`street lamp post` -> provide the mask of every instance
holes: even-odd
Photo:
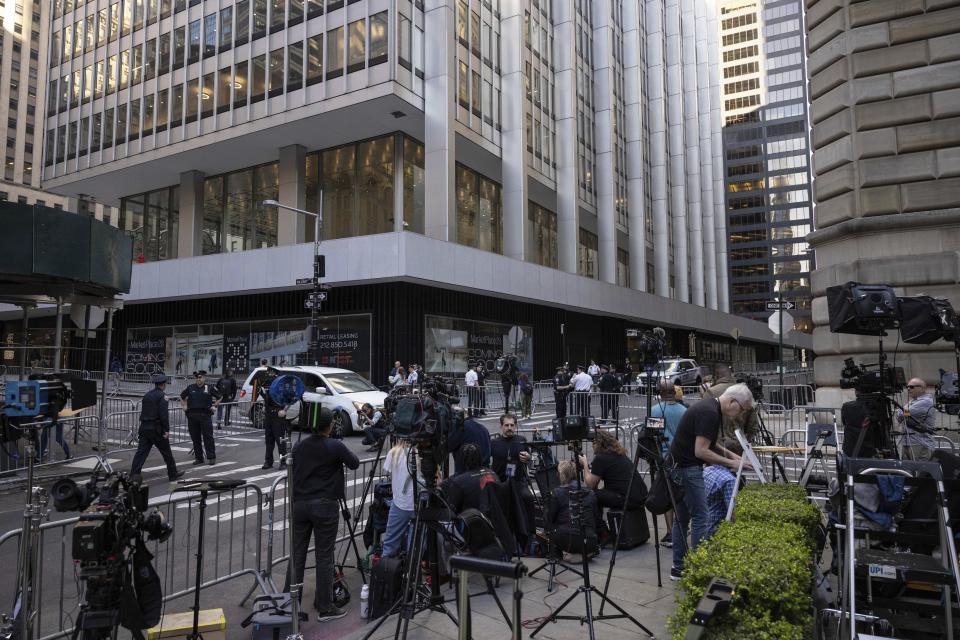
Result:
[[[312,302],[310,309],[310,329],[309,350],[314,366],[319,366],[318,341],[318,333],[317,329],[319,308],[321,299],[321,287],[320,280],[325,274],[325,258],[319,254],[320,237],[322,226],[322,201],[323,195],[321,190],[320,197],[320,212],[316,213],[282,204],[275,200],[269,199],[262,202],[262,206],[274,207],[309,216],[314,217],[314,238],[313,261],[314,266],[313,277],[313,293],[310,298]]]

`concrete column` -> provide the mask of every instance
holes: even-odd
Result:
[[[306,188],[305,165],[306,148],[301,145],[289,145],[280,149],[278,172],[279,202],[284,205],[300,209],[304,209],[306,205]],[[278,213],[278,245],[296,244],[305,242],[305,229],[308,224],[313,225],[314,221],[301,214],[297,214],[288,210],[280,209]]]
[[[616,115],[614,109],[614,70],[612,66],[613,30],[610,0],[592,0],[593,25],[594,105],[595,149],[596,166],[594,180],[597,192],[597,219],[599,278],[602,282],[616,283],[616,216],[615,201],[616,197],[615,176],[615,132]]]
[[[630,278],[631,288],[642,291],[648,291],[646,263],[646,236],[644,167],[645,153],[643,146],[643,117],[641,96],[644,89],[641,44],[641,32],[643,4],[641,0],[623,0],[623,52],[625,100],[627,200],[629,223]]]
[[[454,125],[456,104],[455,14],[452,0],[426,0],[424,7],[425,40],[430,46],[430,52],[425,56],[424,91],[425,192],[425,232],[428,237],[448,241],[456,241],[455,168],[455,134]]]
[[[202,255],[202,229],[204,190],[204,172],[192,170],[180,173],[179,204],[178,250],[177,257],[182,258]]]
[[[552,18],[554,22],[555,110],[557,172],[556,176],[559,268],[568,273],[577,273],[578,221],[577,129],[576,112],[576,50],[575,8],[573,0],[556,0],[553,4]]]
[[[684,142],[683,129],[684,125],[682,68],[681,51],[681,14],[678,0],[666,0],[665,30],[666,38],[666,81],[670,180],[671,184],[670,205],[670,213],[672,217],[674,252],[673,270],[675,281],[675,299],[684,302],[689,302],[687,219],[686,176],[684,162]]]
[[[697,84],[697,50],[694,0],[681,0],[681,45],[683,78],[684,148],[687,208],[687,223],[689,247],[691,302],[700,306],[704,305],[704,284],[701,197],[700,184],[699,130],[698,118],[699,110]]]
[[[697,94],[699,137],[699,154],[701,186],[702,245],[704,293],[704,304],[713,310],[718,308],[713,191],[713,161],[711,145],[711,121],[709,39],[706,2],[700,1],[695,4],[696,28],[697,78]],[[719,75],[719,69],[714,66],[714,73]]]
[[[708,63],[711,71],[709,91],[710,99],[710,130],[713,185],[712,192],[713,219],[717,281],[717,303],[720,311],[729,312],[729,293],[728,288],[726,218],[723,144],[722,139],[722,108],[720,89],[721,78],[720,69],[720,49],[718,23],[718,7],[713,0],[707,0]]]
[[[665,87],[665,68],[663,51],[665,35],[663,27],[664,0],[644,0],[645,16],[647,72],[647,94],[649,125],[651,176],[651,190],[653,226],[655,293],[663,297],[669,297],[669,268],[670,248],[667,191],[667,141],[665,107],[666,98]]]
[[[520,260],[525,260],[529,253],[527,240],[530,234],[527,221],[528,191],[526,171],[527,160],[525,116],[527,112],[526,87],[524,79],[524,3],[514,0],[501,3],[501,80],[503,223],[503,255]]]

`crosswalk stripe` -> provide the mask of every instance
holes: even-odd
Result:
[[[152,467],[143,468],[141,472],[146,472],[155,471],[159,470],[166,469],[166,464]],[[219,462],[212,466],[212,468],[223,467],[233,465],[238,463],[231,461],[227,461],[223,462]]]

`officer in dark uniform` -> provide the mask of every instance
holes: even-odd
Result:
[[[478,405],[479,411],[477,415],[482,416],[486,416],[486,396],[485,381],[488,376],[487,372],[482,361],[477,364],[476,371],[477,375],[479,403]]]
[[[168,478],[173,481],[183,476],[184,472],[178,470],[168,441],[169,433],[168,404],[164,391],[168,380],[167,376],[160,374],[152,378],[155,388],[144,395],[141,402],[141,408],[138,447],[133,459],[130,474],[135,477],[139,477],[143,466],[152,447],[156,447],[160,452],[167,466]]]
[[[262,469],[270,469],[273,465],[273,450],[276,445],[280,458],[280,469],[286,469],[284,438],[287,426],[285,417],[286,413],[285,407],[275,403],[268,393],[263,393],[264,405],[265,460]]]
[[[216,457],[213,433],[212,416],[219,401],[220,394],[216,387],[205,383],[206,370],[195,371],[195,383],[188,386],[181,394],[181,399],[186,402],[186,412],[189,431],[193,445],[195,458],[194,465],[203,464],[204,460],[204,452],[206,452],[206,459],[210,465],[215,464]]]
[[[567,415],[567,399],[571,389],[570,380],[570,376],[564,366],[558,366],[553,382],[556,413],[556,418],[561,419]]]

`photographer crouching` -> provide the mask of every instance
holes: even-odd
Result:
[[[311,434],[293,447],[292,527],[293,538],[292,561],[295,583],[302,584],[307,551],[312,532],[315,545],[316,583],[314,602],[318,622],[324,622],[346,616],[346,611],[335,606],[333,602],[334,564],[334,552],[339,523],[340,509],[339,500],[345,497],[344,465],[353,471],[359,467],[359,459],[339,440],[330,437],[333,423],[333,413],[326,407],[320,409]],[[285,591],[289,591],[290,574],[288,569]]]
[[[741,419],[753,408],[754,399],[750,390],[745,384],[737,383],[726,388],[718,399],[708,398],[699,401],[686,411],[681,418],[670,449],[668,464],[673,464],[672,475],[674,482],[682,487],[682,499],[677,501],[672,533],[673,553],[672,580],[680,580],[684,560],[688,550],[696,548],[709,533],[709,515],[703,468],[705,463],[721,465],[736,470],[740,462],[740,457],[717,443],[724,419],[736,420]],[[687,545],[687,533],[691,541]]]

